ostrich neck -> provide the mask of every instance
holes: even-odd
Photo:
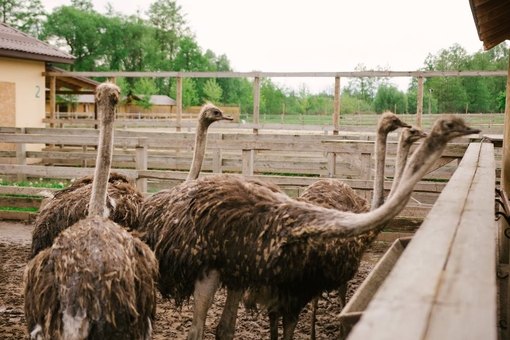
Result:
[[[401,139],[398,146],[397,155],[395,165],[395,172],[393,181],[391,189],[388,197],[389,199],[398,186],[400,181],[407,162],[407,159],[412,143],[407,143]]]
[[[386,155],[387,133],[382,132],[378,132],[376,137],[375,146],[376,158],[375,169],[375,173],[373,193],[373,197],[371,206],[371,210],[374,210],[380,206],[384,203],[384,179],[385,161]]]
[[[114,122],[114,107],[108,107],[101,109],[101,121],[99,139],[94,177],[92,188],[92,192],[89,204],[89,216],[93,216],[97,215],[105,217],[106,209],[106,202],[109,173],[112,160],[113,146]]]
[[[191,167],[188,175],[186,181],[194,180],[198,178],[201,170],[205,154],[206,145],[207,139],[207,133],[208,127],[204,124],[200,123],[197,128],[195,140],[195,147]]]
[[[315,212],[314,220],[321,222],[313,224],[305,223],[301,226],[296,227],[292,232],[292,236],[299,238],[306,237],[312,239],[316,237],[324,239],[330,238],[341,237],[345,238],[358,236],[373,231],[377,232],[379,229],[397,215],[406,205],[413,191],[415,185],[426,173],[429,169],[441,155],[446,145],[446,141],[439,141],[435,139],[428,139],[415,151],[408,165],[404,171],[400,184],[391,198],[378,208],[367,213],[358,214],[354,213],[336,211],[331,209],[324,209]]]

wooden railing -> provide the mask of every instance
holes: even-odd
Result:
[[[256,129],[257,131],[270,130],[284,131],[289,130],[321,131],[326,134],[335,131],[365,131],[369,128],[373,128],[380,116],[375,114],[347,114],[339,116],[339,126],[335,127],[333,123],[331,114],[323,115],[299,115],[295,114],[277,115],[261,114],[257,123],[253,123],[253,115],[244,113],[239,118],[231,123],[214,124],[215,129],[219,126],[225,130],[241,129],[246,131]],[[116,126],[129,128],[148,127],[156,129],[196,128],[196,113],[189,113],[183,112],[178,123],[176,113],[119,113],[116,120]],[[485,133],[501,134],[503,130],[504,114],[494,113],[466,114],[458,113],[470,126],[480,129]],[[56,113],[56,118],[46,118],[42,122],[64,128],[73,127],[92,127],[100,122],[94,119],[93,113],[87,112],[75,112],[73,113]],[[423,114],[420,122],[424,128],[429,128],[439,116],[438,114]],[[410,124],[416,124],[416,114],[398,114],[402,119]]]
[[[495,171],[494,148],[491,143],[474,143],[469,146],[461,163],[421,226],[410,242],[397,241],[390,251],[369,276],[342,312],[341,319],[354,323],[356,313],[362,317],[348,336],[348,340],[369,339],[400,339],[413,340],[436,339],[498,339],[497,318],[498,308],[496,275],[497,241],[497,226],[494,207],[495,189]],[[397,263],[389,273],[387,269],[379,270],[387,266],[387,262]]]
[[[211,133],[208,138],[207,150],[203,171],[216,173],[231,172],[257,177],[280,186],[291,196],[299,195],[302,189],[322,177],[339,177],[365,198],[371,199],[373,183],[373,140],[352,140],[353,135],[339,135],[335,136],[319,134],[311,135],[276,134],[237,134]],[[0,165],[0,174],[12,176],[19,179],[30,178],[70,179],[92,174],[95,159],[98,131],[93,129],[0,128],[0,143],[11,146],[11,151],[0,151],[0,156],[6,163]],[[190,166],[195,137],[193,133],[150,132],[117,130],[115,134],[113,164],[114,168],[128,176],[140,190],[147,193],[174,186],[185,179]],[[416,187],[411,203],[416,209],[404,211],[405,216],[423,217],[444,187],[444,182],[421,181]],[[433,172],[427,175],[428,178],[448,179],[457,167],[456,161],[463,157],[467,144],[466,139],[450,144]],[[396,134],[391,134],[387,156],[388,164],[392,164],[396,153]],[[44,145],[39,151],[27,151],[30,144]],[[386,175],[392,178],[394,166],[390,165],[386,167]],[[373,139],[373,135],[359,135],[363,139]],[[388,191],[391,185],[390,180],[385,184]]]

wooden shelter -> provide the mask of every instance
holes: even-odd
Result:
[[[470,0],[471,9],[479,38],[483,43],[484,49],[488,50],[496,46],[506,40],[510,40],[510,1],[492,0]],[[503,138],[503,154],[501,187],[505,192],[510,193],[510,124],[510,66],[508,69],[506,98],[505,115],[505,132]]]

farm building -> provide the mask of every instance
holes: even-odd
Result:
[[[74,60],[73,56],[15,29],[4,23],[0,23],[0,67],[1,71],[0,76],[0,110],[2,114],[0,118],[0,126],[33,127],[44,127],[43,120],[45,112],[45,100],[46,80],[43,74],[50,63],[72,64]]]
[[[94,108],[95,100],[93,94],[82,94],[80,95],[76,95],[66,96],[66,98],[57,98],[56,103],[56,110],[55,114],[56,118],[94,118]],[[175,100],[165,95],[152,95],[149,102],[153,105],[149,109],[145,109],[137,105],[135,101],[142,100],[142,96],[133,95],[129,96],[123,96],[118,108],[119,115],[124,113],[133,114],[156,113],[173,113],[176,104]],[[46,112],[50,113],[50,104],[49,99],[46,102]],[[90,80],[90,82],[96,82],[91,80]]]

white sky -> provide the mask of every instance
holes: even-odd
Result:
[[[234,70],[240,72],[258,71],[269,72],[329,72],[352,71],[360,62],[370,69],[375,69],[379,66],[395,71],[411,71],[421,68],[428,54],[434,54],[457,43],[463,47],[471,54],[482,49],[483,44],[479,41],[468,0],[430,0],[421,2],[406,0],[359,0],[355,1],[321,0],[308,1],[298,0],[177,0],[203,52],[210,48],[216,55],[226,54]],[[105,12],[106,3],[110,2],[116,10],[126,14],[135,14],[137,10],[146,11],[152,1],[92,0],[96,11]],[[303,82],[313,92],[333,89],[334,79],[326,78],[274,78],[274,82],[298,88]],[[72,4],[70,0],[41,0],[47,11],[56,6]],[[410,78],[396,78],[394,82],[404,91]],[[346,86],[347,80],[343,79],[341,85]]]

